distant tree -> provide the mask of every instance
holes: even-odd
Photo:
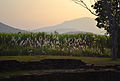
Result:
[[[95,12],[92,11],[83,0],[72,0],[76,3],[79,4],[90,11],[93,15],[97,16],[96,20],[98,23],[97,22],[97,27],[102,28],[103,28],[108,31],[106,32],[111,36],[112,40],[112,52],[113,56],[112,59],[115,60],[117,59],[117,53],[120,53],[120,51],[116,51],[120,48],[120,44],[119,46],[118,43],[120,40],[120,35],[119,37],[120,31],[120,0],[92,0],[96,3],[92,5],[93,9],[95,9]]]
[[[54,31],[55,34],[60,34],[56,31]]]
[[[21,32],[18,32],[18,34],[21,34]]]

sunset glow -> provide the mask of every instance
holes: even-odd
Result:
[[[59,24],[65,21],[79,18],[84,17],[94,17],[91,13],[79,5],[75,4],[72,0],[0,0],[0,22],[2,22],[14,27],[22,29],[27,29],[27,30],[31,29],[35,29],[48,26]],[[89,5],[91,4],[89,3],[88,3]]]

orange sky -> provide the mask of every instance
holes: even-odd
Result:
[[[0,22],[2,22],[14,27],[16,27],[22,29],[27,29],[29,30],[44,27],[59,24],[65,21],[74,19],[84,17],[93,17],[91,18],[95,17],[89,12],[87,10],[76,4],[71,0],[0,0]],[[90,5],[90,3],[88,1],[89,0],[84,0],[88,2],[86,3]]]

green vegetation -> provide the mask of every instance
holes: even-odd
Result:
[[[119,59],[116,61],[114,61],[110,58],[96,57],[83,57],[69,56],[0,56],[0,60],[12,60],[25,61],[39,61],[45,59],[80,59],[86,63],[90,64],[101,65],[111,65],[120,64],[120,59]]]
[[[55,34],[37,33],[17,33],[19,34],[11,33],[0,33],[0,56],[27,56],[32,55],[30,56],[37,55],[47,55],[64,56],[91,56],[96,57],[94,56],[101,57],[111,57],[111,44],[109,36],[97,35],[88,33],[84,34]]]

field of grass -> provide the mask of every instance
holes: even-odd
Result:
[[[115,61],[114,62],[111,58],[97,57],[82,57],[68,56],[0,56],[0,60],[11,60],[24,61],[37,61],[45,59],[80,59],[86,63],[90,64],[101,65],[111,65],[120,64],[120,59],[119,59]]]
[[[111,43],[110,38],[109,36],[99,35],[88,33],[84,34],[80,33],[82,34],[47,34],[43,32],[44,33],[17,33],[19,34],[11,33],[0,33],[0,56],[21,56],[38,55],[46,55],[63,56],[79,56],[102,57],[110,57],[112,56],[111,51]]]

